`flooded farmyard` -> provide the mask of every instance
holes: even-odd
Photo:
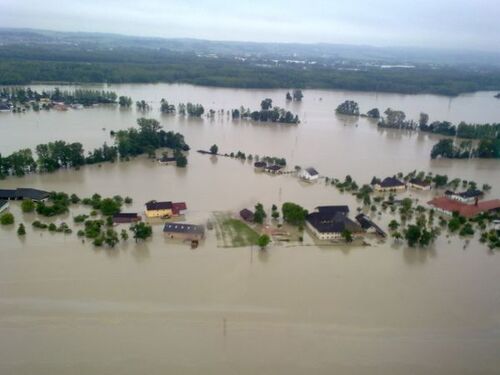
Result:
[[[37,215],[22,213],[19,202],[11,202],[9,209],[18,221],[28,224],[25,238],[18,237],[15,226],[0,227],[0,372],[6,374],[127,373],[253,373],[438,374],[496,374],[499,367],[500,293],[497,286],[500,275],[500,257],[475,238],[466,241],[457,235],[442,234],[430,248],[409,248],[403,243],[369,238],[370,246],[319,246],[306,230],[303,243],[274,243],[264,252],[255,247],[219,248],[215,230],[207,230],[206,237],[195,251],[182,242],[165,239],[161,220],[153,223],[153,238],[137,244],[131,239],[112,248],[98,248],[76,236],[33,229],[30,224]],[[500,163],[495,160],[430,160],[429,153],[438,136],[378,129],[375,122],[335,115],[335,107],[345,99],[356,100],[364,112],[373,107],[402,109],[415,120],[421,111],[429,113],[431,119],[482,123],[499,121],[500,108],[490,92],[464,95],[452,99],[428,95],[403,95],[305,90],[303,102],[286,104],[284,90],[241,90],[159,84],[155,85],[116,85],[108,87],[119,94],[150,102],[154,109],[144,114],[107,105],[79,110],[0,114],[0,150],[4,153],[58,139],[82,142],[87,150],[113,141],[108,132],[134,126],[139,116],[157,118],[165,129],[181,132],[191,147],[187,169],[162,165],[141,155],[127,162],[106,163],[0,181],[0,188],[32,187],[50,191],[63,191],[85,197],[95,194],[131,196],[134,202],[126,210],[142,213],[147,200],[186,201],[185,221],[203,224],[216,212],[236,213],[261,201],[266,208],[292,200],[311,210],[320,205],[347,204],[353,213],[360,203],[352,194],[342,193],[322,180],[311,184],[289,175],[272,175],[255,172],[251,162],[195,153],[216,143],[222,153],[238,152],[285,157],[291,170],[295,165],[316,167],[321,175],[343,179],[348,173],[360,183],[369,183],[373,176],[386,177],[401,171],[424,170],[492,185],[491,198],[500,196]],[[174,103],[191,101],[212,109],[257,108],[266,96],[300,116],[300,125],[258,124],[242,120],[232,121],[226,114],[209,119],[192,119],[158,113],[161,97]],[[56,222],[66,221],[76,231],[71,217],[90,210],[80,204],[64,215],[54,217]],[[411,192],[403,193],[425,203],[433,192]],[[371,215],[385,228],[395,214]]]

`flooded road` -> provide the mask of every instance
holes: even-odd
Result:
[[[210,374],[412,374],[498,374],[500,342],[500,257],[473,239],[466,247],[458,236],[441,236],[430,249],[411,249],[388,242],[367,247],[317,247],[307,235],[304,246],[272,246],[265,253],[251,248],[218,249],[215,234],[209,230],[207,240],[197,249],[164,240],[160,225],[155,225],[153,239],[136,245],[131,239],[113,250],[96,248],[69,235],[36,232],[27,224],[27,237],[19,240],[15,228],[0,228],[0,374],[132,374],[143,373]],[[376,125],[360,118],[357,125],[334,115],[335,105],[348,98],[359,102],[364,112],[373,106],[400,108],[416,117],[421,109],[433,118],[484,122],[500,120],[500,110],[490,108],[477,118],[463,118],[484,93],[452,99],[433,97],[306,91],[303,104],[289,104],[304,122],[298,126],[268,126],[220,119],[195,121],[160,115],[156,108],[149,116],[161,119],[163,127],[180,131],[194,150],[217,143],[222,152],[238,151],[286,156],[290,165],[315,165],[322,174],[341,177],[350,172],[360,183],[368,182],[374,174],[383,176],[417,168],[490,183],[500,195],[499,161],[459,161],[431,162],[428,156],[434,140],[424,136],[377,131]],[[135,201],[127,211],[141,211],[147,199],[187,201],[186,221],[203,224],[213,211],[237,211],[261,201],[266,207],[288,201],[298,202],[310,210],[321,204],[348,204],[353,212],[359,203],[351,196],[323,184],[304,184],[289,176],[272,176],[256,173],[248,162],[204,156],[191,151],[186,170],[160,165],[145,158],[125,162],[0,181],[0,187],[30,186],[88,196],[94,193],[130,195]],[[95,108],[78,111],[0,115],[0,149],[2,153],[54,139],[79,140],[88,148],[100,145],[110,130],[133,126],[138,114],[107,108]],[[257,107],[264,96],[271,98],[284,107],[284,91],[233,90],[162,85],[123,85],[110,88],[135,99],[201,102],[208,108]],[[10,205],[17,222],[31,223],[34,215],[21,213],[18,202]],[[57,221],[67,221],[76,232],[71,216],[89,210],[81,206]]]

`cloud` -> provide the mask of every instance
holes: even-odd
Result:
[[[333,1],[317,0],[305,1],[291,0],[285,1],[171,0],[132,1],[128,0],[74,0],[70,1],[52,0],[1,0],[0,5],[0,25],[7,27],[45,28],[54,30],[107,32],[146,36],[177,37],[188,37],[219,40],[269,41],[278,42],[321,42],[377,45],[381,46],[402,45],[408,46],[462,48],[493,50],[500,50],[500,23],[496,20],[500,10],[500,2],[496,0],[422,0],[410,2],[399,0],[339,0]]]

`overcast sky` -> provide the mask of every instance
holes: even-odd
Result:
[[[237,0],[49,0],[0,0],[0,27],[24,27],[68,31],[108,32],[132,35],[170,37],[187,37],[218,40],[285,42],[322,42],[356,44],[367,44],[379,46],[407,46],[461,48],[499,51],[500,47],[500,0],[289,0],[283,1]]]

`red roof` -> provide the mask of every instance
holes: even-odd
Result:
[[[487,201],[481,201],[476,205],[463,203],[456,200],[450,199],[446,197],[437,197],[427,203],[440,209],[445,210],[451,212],[457,211],[461,215],[465,217],[472,217],[482,212],[494,210],[500,210],[500,199],[491,200]]]
[[[187,209],[187,206],[185,202],[175,202],[177,203],[172,203],[172,210],[174,214],[179,214],[181,210],[182,211]]]

